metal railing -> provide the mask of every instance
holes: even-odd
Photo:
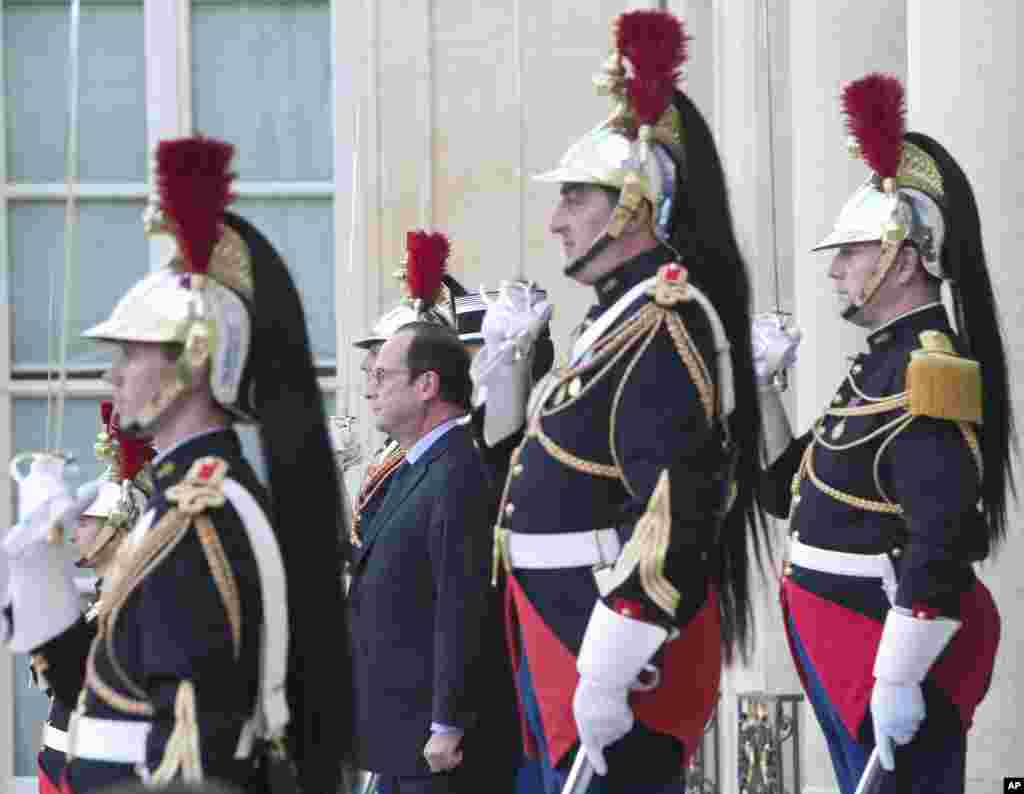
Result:
[[[738,789],[741,794],[801,794],[800,744],[798,708],[804,697],[798,694],[780,695],[751,692],[738,695],[738,756],[737,761]]]

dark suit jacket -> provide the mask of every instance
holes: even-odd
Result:
[[[382,504],[363,529],[363,546],[355,552],[349,604],[355,702],[355,764],[361,768],[397,776],[430,774],[422,753],[432,722],[455,726],[471,733],[480,708],[481,641],[488,596],[493,496],[483,462],[468,427],[457,425],[440,438],[390,487]]]

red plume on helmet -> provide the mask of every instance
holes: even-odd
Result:
[[[421,301],[428,306],[433,305],[438,297],[446,270],[446,265],[450,250],[449,240],[441,233],[429,233],[423,230],[415,230],[407,233],[407,249],[406,282],[410,297]]]
[[[233,198],[229,188],[233,175],[228,169],[235,149],[231,144],[201,136],[160,141],[156,153],[156,181],[162,210],[177,240],[187,273],[206,274],[211,255],[218,239],[221,214]]]
[[[637,125],[655,125],[670,103],[683,65],[687,59],[687,37],[682,21],[668,12],[653,10],[638,10],[624,13],[617,20],[615,32],[616,48],[621,56],[629,61],[633,73],[625,81],[628,101]]]
[[[848,133],[856,139],[860,155],[874,172],[883,180],[896,177],[902,156],[906,113],[904,89],[898,79],[890,75],[872,73],[845,86],[842,93],[842,102]]]
[[[126,435],[121,430],[118,416],[114,413],[112,401],[102,401],[101,406],[101,415],[108,442],[112,446],[111,457],[115,465],[118,480],[128,479],[133,480],[146,463],[155,458],[156,450],[152,447],[150,438],[139,438]]]

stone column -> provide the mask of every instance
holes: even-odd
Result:
[[[937,4],[926,0],[908,0],[908,127],[931,135],[952,153],[970,180],[979,208],[988,268],[1001,313],[1012,385],[1024,364],[1024,314],[1016,297],[1024,283],[1019,261],[1024,239],[1024,160],[1021,155],[1020,134],[1024,119],[1018,82],[1024,65],[1018,42],[1024,17],[1017,3],[976,3],[954,0]],[[1002,636],[992,688],[976,714],[969,740],[966,791],[970,794],[999,790],[1004,775],[1019,775],[1019,713],[1015,707],[1024,692],[1024,663],[1020,650],[1024,637],[1020,619],[1024,602],[1019,573],[1024,557],[1024,545],[1019,532],[1021,511],[1011,508],[1009,541],[995,560],[980,566],[979,574],[991,590],[1002,615]],[[1013,400],[1019,424],[1024,407],[1019,387]]]

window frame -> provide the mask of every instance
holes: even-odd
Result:
[[[354,230],[365,230],[368,217],[365,203],[353,200],[353,165],[362,174],[369,159],[358,145],[357,126],[372,128],[373,120],[358,112],[365,89],[372,87],[371,70],[360,55],[368,51],[360,24],[339,24],[339,13],[344,9],[347,21],[372,17],[362,2],[329,1],[333,111],[333,176],[330,181],[274,182],[239,182],[233,187],[239,198],[333,199],[334,236],[336,367],[322,369],[318,381],[325,396],[333,396],[338,412],[366,414],[350,387],[360,356],[348,342],[368,326],[371,312],[368,291],[376,291],[375,280],[364,265],[369,236],[365,232],[352,239]],[[191,29],[192,0],[140,0],[143,9],[147,152],[161,139],[188,134],[192,130]],[[6,82],[4,59],[0,59],[0,184],[0,339],[11,339],[13,298],[10,292],[11,269],[8,225],[10,201],[64,202],[68,193],[65,183],[9,183],[7,171]],[[0,344],[0,460],[6,465],[13,456],[13,400],[21,398],[44,399],[50,387],[45,372],[14,375],[10,344]],[[10,653],[0,648],[0,786],[20,794],[37,791],[36,777],[15,777],[14,660]],[[77,183],[78,198],[109,201],[138,200],[150,194],[146,182]],[[110,387],[99,377],[73,377],[66,380],[66,399],[96,399],[110,396]],[[0,529],[12,525],[13,486],[9,475],[0,477]],[[157,269],[167,260],[172,247],[168,239],[154,238],[149,241],[149,269]],[[0,0],[0,40],[3,40],[6,4]],[[338,80],[339,68],[345,69],[347,79]],[[340,66],[339,53],[350,53]]]

